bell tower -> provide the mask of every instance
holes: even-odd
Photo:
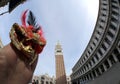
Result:
[[[65,69],[64,62],[63,54],[61,46],[59,42],[58,42],[55,48],[55,55],[56,69],[56,84],[67,84],[66,77]]]

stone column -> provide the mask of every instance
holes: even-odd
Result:
[[[90,74],[88,74],[89,80],[93,79],[92,78],[91,79]]]
[[[107,68],[103,62],[103,67],[106,72],[107,70]]]
[[[94,65],[93,61],[91,60],[92,67]]]
[[[98,74],[96,70],[95,71],[96,78],[98,75]]]
[[[97,53],[98,58],[100,59],[101,57],[99,53]]]
[[[112,66],[112,64],[110,60],[109,61],[109,57],[107,60],[110,67]]]
[[[90,63],[88,63],[89,70],[91,68]]]
[[[114,58],[115,62],[118,62],[118,60],[115,54],[113,53],[112,52],[113,60]]]
[[[86,74],[86,83],[89,79],[89,78]]]
[[[102,71],[100,67],[98,69],[100,73],[101,75],[102,73]]]
[[[95,61],[96,63],[97,61],[96,57],[93,57]]]
[[[91,73],[93,81],[94,80],[94,76],[92,72]]]
[[[85,67],[83,67],[84,74],[86,72]]]

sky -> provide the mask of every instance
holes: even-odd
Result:
[[[44,35],[47,41],[47,45],[45,47],[43,51],[39,56],[39,58],[37,66],[35,71],[34,74],[35,75],[49,74],[49,76],[55,76],[55,45],[57,44],[58,40],[62,46],[64,59],[65,68],[67,76],[71,74],[72,73],[72,69],[75,64],[78,60],[84,51],[89,41],[94,29],[97,18],[98,11],[99,5],[99,0],[28,0],[28,1],[20,5],[9,14],[9,13],[0,16],[0,37],[4,45],[6,45],[11,42],[10,41],[9,36],[9,32],[11,28],[14,23],[19,23],[17,24],[21,25],[21,16],[22,12],[28,9],[32,11],[36,17],[38,23],[42,26],[44,33]],[[0,8],[0,13],[1,13],[8,10],[8,5],[7,5],[4,7]]]

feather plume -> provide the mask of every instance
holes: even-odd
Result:
[[[23,12],[21,20],[22,24],[22,25],[26,27],[26,14],[28,10],[24,11],[26,12]]]
[[[31,25],[36,29],[40,28],[40,27],[36,22],[36,18],[32,12],[30,10],[29,13],[27,22],[30,26]]]

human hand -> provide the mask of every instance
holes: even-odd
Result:
[[[32,78],[33,74],[34,71],[37,63],[38,57],[36,60],[32,65],[28,65],[30,64],[26,61],[28,60],[23,57],[26,57],[11,44],[9,44],[7,45],[1,49],[0,50],[0,79],[1,83],[0,84],[28,84]]]

